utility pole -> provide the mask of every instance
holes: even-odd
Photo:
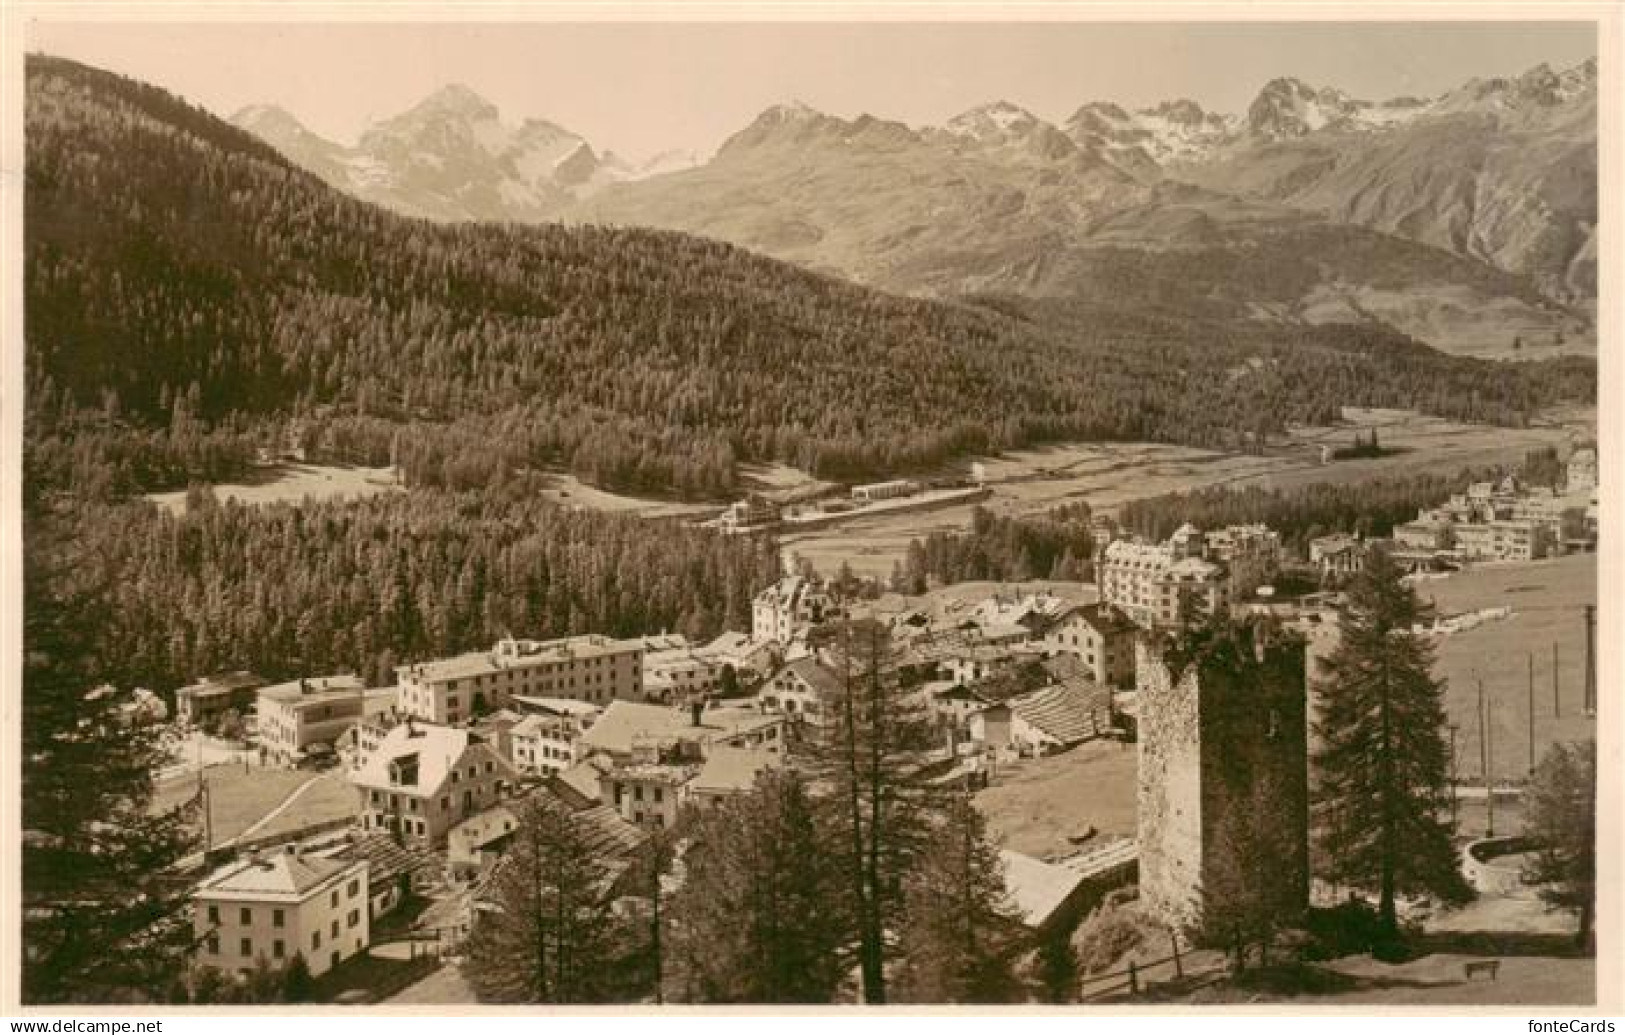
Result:
[[[1584,607],[1586,646],[1584,680],[1585,692],[1585,715],[1594,716],[1597,711],[1594,651],[1595,621],[1595,605],[1588,604]]]
[[[1560,701],[1558,668],[1559,664],[1559,645],[1555,640],[1552,645],[1552,682],[1554,706],[1554,717],[1561,718],[1561,705]]]
[[[1450,724],[1448,728],[1450,736],[1450,771],[1451,793],[1451,824],[1453,829],[1457,826],[1459,809],[1459,784],[1457,758],[1457,733],[1459,728],[1457,724]]]
[[[1481,749],[1481,764],[1486,786],[1486,798],[1487,812],[1486,837],[1494,837],[1494,782],[1491,773],[1492,758],[1490,740],[1489,716],[1482,678],[1477,678]]]
[[[1533,652],[1528,654],[1528,698],[1527,705],[1529,760],[1529,773],[1533,775],[1536,765],[1535,726],[1534,708],[1535,702],[1534,665]]]

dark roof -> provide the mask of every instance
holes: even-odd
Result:
[[[840,691],[840,682],[836,675],[814,658],[804,657],[789,663],[786,667],[790,673],[798,677],[820,695],[834,695]]]
[[[1122,611],[1110,603],[1096,603],[1071,607],[1058,614],[1050,627],[1058,626],[1074,615],[1078,616],[1103,635],[1122,634],[1132,634],[1138,631],[1138,626]]]
[[[1097,735],[1095,717],[1101,711],[1110,711],[1111,694],[1109,689],[1084,680],[1069,680],[1013,699],[1008,702],[1015,713],[1032,726],[1061,743],[1073,743]]]
[[[395,881],[400,875],[414,872],[430,862],[430,856],[424,851],[397,843],[391,835],[383,833],[366,836],[335,853],[335,858],[350,860],[365,859],[369,864],[369,885],[376,886]]]

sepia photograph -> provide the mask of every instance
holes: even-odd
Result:
[[[342,1017],[603,1006],[668,1017],[676,1006],[1222,1013],[1214,1008],[1585,1015],[1620,1003],[1618,871],[1619,675],[1601,469],[1619,421],[1601,416],[1604,354],[1618,348],[1618,6],[1321,16],[1191,6],[1141,20],[1076,4],[1025,9],[728,7],[697,18],[645,8],[299,8],[38,4],[8,14],[4,434],[5,897],[0,1012],[133,1016],[287,1010]]]

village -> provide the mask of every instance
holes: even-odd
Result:
[[[1380,541],[1343,535],[1314,538],[1305,557],[1285,556],[1278,534],[1263,525],[1179,529],[1163,542],[1146,542],[1097,517],[1092,583],[942,585],[914,597],[879,589],[847,595],[786,555],[784,577],[755,597],[750,626],[697,644],[678,634],[498,641],[487,650],[399,665],[394,686],[370,686],[352,674],[317,674],[274,684],[247,671],[212,675],[175,691],[172,705],[151,692],[136,699],[141,720],[168,724],[174,764],[157,776],[169,799],[197,795],[204,850],[189,860],[195,965],[242,978],[298,957],[338,1001],[375,1001],[417,979],[458,984],[452,964],[484,908],[527,799],[548,798],[591,828],[611,880],[602,894],[633,911],[649,892],[630,877],[638,850],[697,811],[751,791],[763,772],[802,765],[801,750],[836,718],[827,709],[853,671],[840,634],[857,623],[884,630],[890,667],[938,733],[918,775],[932,785],[969,791],[999,834],[1008,896],[1033,932],[1065,932],[1134,885],[1143,915],[1165,926],[1177,958],[1180,932],[1204,909],[1204,879],[1226,847],[1203,822],[1234,789],[1212,778],[1213,758],[1248,756],[1255,783],[1266,780],[1284,826],[1282,870],[1308,900],[1336,901],[1340,890],[1315,879],[1308,827],[1309,756],[1319,665],[1337,647],[1339,588],[1379,545],[1417,580],[1476,565],[1521,565],[1596,548],[1596,451],[1578,447],[1567,458],[1561,486],[1474,483]],[[1258,665],[1247,672],[1176,668],[1155,636],[1219,613],[1266,618],[1282,635],[1256,645]],[[1493,810],[1516,811],[1517,787],[1482,781],[1475,798],[1491,810],[1490,829],[1461,847],[1482,892],[1527,899],[1531,893],[1482,860],[1495,857]],[[1415,631],[1436,640],[1510,614],[1507,606],[1436,616]],[[728,513],[740,527],[759,523],[761,505],[747,501]],[[1587,657],[1584,714],[1595,715],[1595,691]],[[399,962],[394,976],[380,979],[377,961]],[[910,495],[894,485],[875,498]],[[249,810],[228,828],[227,811]]]

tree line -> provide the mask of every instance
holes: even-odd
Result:
[[[29,541],[50,531],[71,563],[102,581],[110,595],[105,615],[86,633],[105,680],[166,691],[207,673],[246,667],[269,679],[353,670],[377,684],[392,683],[395,664],[484,648],[507,634],[538,639],[588,632],[633,636],[667,630],[704,640],[727,628],[748,628],[751,598],[778,575],[773,545],[752,537],[728,537],[676,523],[566,510],[527,494],[457,493],[421,490],[354,501],[255,506],[216,502],[206,490],[195,490],[184,513],[175,514],[146,503],[64,505],[28,524]]]

